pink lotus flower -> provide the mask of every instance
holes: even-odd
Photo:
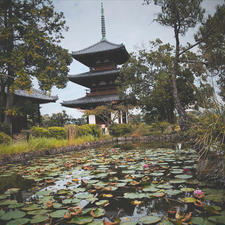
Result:
[[[115,149],[114,148],[110,149],[113,151],[111,152],[115,152]]]
[[[188,168],[184,168],[183,170],[185,174],[190,174],[191,172],[192,171]]]
[[[148,168],[148,164],[144,164],[143,166],[144,168]]]
[[[201,195],[203,194],[202,190],[197,189],[194,191],[194,195],[198,195],[196,196]]]

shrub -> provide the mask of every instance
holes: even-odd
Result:
[[[9,135],[10,133],[10,129],[8,124],[4,123],[0,123],[0,132],[4,132],[4,133]]]
[[[32,136],[37,137],[49,137],[50,135],[49,131],[45,128],[41,127],[33,127],[32,126],[31,131]]]
[[[127,124],[113,124],[109,127],[109,131],[110,135],[117,137],[122,136],[131,132],[132,130],[131,125]]]
[[[50,137],[52,137],[58,139],[62,139],[66,138],[66,129],[63,127],[49,127],[48,129]]]
[[[0,144],[10,144],[11,140],[12,140],[11,137],[6,134],[2,132],[0,132]]]
[[[86,136],[91,135],[95,137],[100,137],[101,135],[101,131],[100,129],[97,125],[93,124],[87,124],[85,125],[79,126],[78,129],[78,136]]]

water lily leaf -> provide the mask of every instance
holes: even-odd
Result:
[[[123,222],[119,224],[121,225],[136,225],[138,223],[136,221],[132,221],[130,222]]]
[[[27,211],[31,211],[35,210],[40,209],[40,206],[37,204],[33,204],[28,206],[27,206],[23,208],[22,209],[22,210]]]
[[[191,197],[184,197],[186,198],[182,198],[181,200],[186,203],[193,203],[197,200],[195,198]]]
[[[102,220],[96,220],[98,221],[94,221],[90,223],[87,224],[89,225],[104,225]]]
[[[45,214],[49,212],[49,210],[43,209],[39,209],[41,210],[29,211],[26,213],[29,215],[41,215]]]
[[[77,217],[71,218],[73,219],[69,222],[72,223],[73,223],[81,225],[85,224],[90,223],[94,220],[94,218],[90,216],[85,216],[83,217]]]
[[[17,218],[19,219],[9,221],[6,225],[19,225],[17,224],[22,225],[27,224],[30,220],[31,219],[25,218]]]
[[[165,174],[163,173],[158,173],[154,172],[156,173],[150,173],[151,176],[163,176]]]
[[[201,224],[204,224],[204,219],[201,217],[193,217],[192,216],[191,221],[193,224],[199,224],[197,225]]]
[[[5,214],[5,211],[4,210],[0,210],[0,217]]]
[[[37,215],[33,217],[30,221],[31,224],[35,224],[47,221],[49,218],[48,216],[42,215]]]
[[[21,203],[12,204],[7,207],[12,209],[16,208],[19,208],[24,206],[24,203],[21,202]]]
[[[178,184],[185,183],[187,181],[185,180],[179,179],[176,179],[168,181],[172,184]]]
[[[10,205],[15,204],[18,202],[15,200],[8,200],[10,199],[2,201],[1,200],[0,205]]]
[[[52,212],[50,215],[51,217],[56,218],[63,218],[65,213],[68,213],[68,210],[59,210]]]
[[[0,200],[8,198],[10,195],[8,194],[1,194],[0,196]]]
[[[194,192],[195,189],[193,188],[181,188],[181,191],[186,192]]]
[[[109,200],[101,200],[95,203],[97,206],[101,206],[106,205],[109,203]]]
[[[156,188],[165,189],[171,189],[174,187],[168,184],[161,184],[156,186],[158,187]]]
[[[146,197],[146,194],[140,193],[124,193],[124,198],[133,199],[138,199]]]
[[[214,208],[214,207],[209,205],[205,205],[204,208],[206,211],[212,214],[220,215],[220,212]]]
[[[149,186],[142,189],[144,190],[142,191],[147,192],[155,192],[159,190],[153,186]]]
[[[7,190],[4,194],[11,194],[16,193],[21,189],[19,188],[11,188]]]
[[[188,179],[192,178],[192,175],[188,175],[185,174],[181,175],[176,175],[175,178],[182,179]]]
[[[96,217],[101,217],[105,215],[105,210],[102,208],[98,208],[95,210],[93,210],[90,212],[91,216],[95,217],[98,218]]]
[[[46,196],[51,195],[49,194],[53,191],[47,190],[43,191],[40,191],[36,193],[36,195],[41,196]]]
[[[80,199],[86,199],[94,197],[94,195],[93,194],[85,193],[81,193],[75,196]]]
[[[58,209],[62,207],[62,204],[60,203],[53,203],[53,208]]]
[[[145,216],[140,219],[138,220],[144,224],[153,224],[158,222],[162,219],[160,217],[156,216]]]
[[[221,215],[223,216],[214,216],[208,217],[208,220],[216,224],[225,224],[225,215]]]
[[[1,216],[1,220],[8,220],[21,218],[25,216],[26,214],[24,212],[17,210],[13,210],[15,211],[10,211]]]
[[[173,225],[173,223],[167,220],[163,220],[163,221],[158,224],[160,225]]]
[[[165,193],[169,195],[177,195],[183,192],[179,190],[166,190]]]

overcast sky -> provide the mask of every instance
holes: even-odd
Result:
[[[153,5],[147,6],[142,4],[143,0],[102,0],[104,5],[104,9],[106,28],[106,39],[113,43],[119,44],[123,43],[129,53],[140,47],[148,44],[148,42],[159,38],[164,42],[174,44],[173,32],[171,28],[162,26],[153,21],[156,17],[160,9],[159,7]],[[64,32],[64,39],[61,44],[63,48],[68,49],[70,53],[74,51],[80,50],[101,41],[101,0],[53,0],[56,11],[63,11],[69,31]],[[71,82],[68,82],[66,88],[62,89],[53,88],[51,92],[52,95],[58,95],[59,99],[56,103],[41,104],[41,115],[61,112],[63,110],[75,118],[78,118],[82,116],[82,112],[76,109],[71,109],[66,107],[62,107],[60,103],[63,101],[76,99],[85,96],[86,88]],[[222,4],[225,0],[203,0],[203,6],[208,14],[213,14],[217,4]],[[89,68],[74,60],[71,65],[69,74],[73,74],[72,75],[89,71]],[[184,45],[187,42],[194,43],[193,36],[194,31],[190,30],[181,40]]]

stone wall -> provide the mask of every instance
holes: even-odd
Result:
[[[27,152],[19,154],[12,154],[4,156],[0,159],[0,165],[3,165],[9,163],[15,163],[24,162],[32,159],[32,158],[44,156],[49,155],[56,155],[56,154],[68,152],[80,150],[91,148],[95,148],[123,142],[123,143],[130,142],[135,142],[133,143],[140,142],[149,143],[157,141],[163,142],[162,141],[168,142],[169,141],[177,141],[181,138],[176,134],[172,134],[173,135],[148,136],[138,137],[122,137],[99,141],[86,143],[79,145],[73,146],[69,146],[53,149],[44,150],[38,151]]]

